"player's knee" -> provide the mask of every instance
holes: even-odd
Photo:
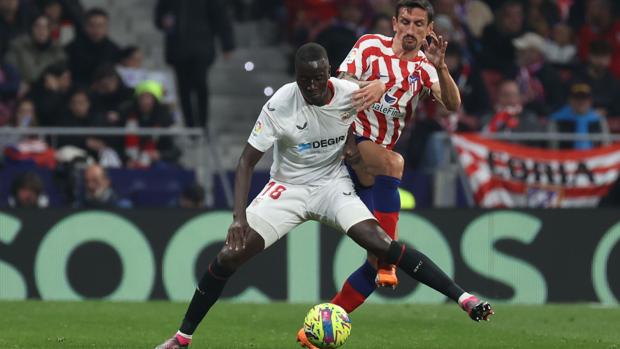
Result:
[[[241,247],[237,250],[230,249],[228,246],[224,246],[218,254],[217,259],[219,264],[224,268],[231,271],[236,271],[243,263],[245,259],[245,248]]]
[[[404,168],[404,158],[398,152],[391,151],[385,156],[382,167],[384,174],[392,177],[401,178]]]

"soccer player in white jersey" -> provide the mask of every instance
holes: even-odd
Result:
[[[353,121],[355,110],[352,104],[352,93],[359,88],[357,84],[329,77],[329,64],[324,47],[311,43],[298,48],[295,59],[296,82],[287,84],[280,88],[265,105],[260,114],[239,161],[236,173],[233,222],[229,228],[225,245],[209,266],[199,282],[179,330],[174,336],[156,348],[171,349],[188,348],[194,331],[220,295],[227,280],[241,265],[283,237],[296,226],[308,220],[316,220],[334,227],[344,232],[362,247],[383,259],[398,266],[415,279],[457,300],[468,299],[469,295],[458,286],[425,255],[389,238],[357,195],[342,158],[349,127]],[[274,160],[271,170],[271,178],[261,193],[246,207],[252,170],[263,154],[274,146]],[[488,302],[471,306],[478,320],[486,317],[492,310]]]

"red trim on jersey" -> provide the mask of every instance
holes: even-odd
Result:
[[[385,62],[388,72],[389,81],[385,84],[386,86],[386,90],[387,90],[394,86],[396,79],[392,66],[391,58],[388,56],[383,56],[384,64]]]
[[[384,39],[382,36],[375,34],[365,34],[360,38],[356,44],[356,47],[359,47],[360,44],[365,41],[372,39],[379,40],[384,46],[388,48],[392,48],[393,38]]]
[[[368,138],[370,138],[371,132],[371,126],[367,116],[366,117],[365,111],[362,111],[357,114],[357,118],[361,121],[363,129],[363,133],[362,136]]]
[[[421,72],[421,76],[423,85],[428,88],[431,88],[432,84],[429,73],[424,69],[422,65],[420,65],[419,69]]]
[[[398,118],[393,118],[394,127],[394,131],[391,138],[390,143],[385,147],[389,150],[391,150],[395,145],[400,135],[400,122]]]
[[[394,98],[395,96],[399,102],[401,98],[406,92],[408,92],[410,86],[409,81],[410,72],[408,68],[408,63],[404,61],[399,62],[399,66],[401,70],[401,74],[403,74],[403,80],[401,84],[401,88],[395,93]],[[400,110],[400,106],[397,104],[398,109]]]
[[[379,144],[383,144],[387,131],[387,119],[385,115],[374,110],[373,111],[378,122],[378,135],[375,141],[375,142]]]
[[[390,57],[385,55],[384,54],[379,47],[369,47],[363,50],[361,60],[362,58],[362,73],[366,71],[368,67],[368,60],[369,56],[388,57]]]
[[[369,80],[379,80],[380,78],[380,73],[379,62],[378,60],[374,60],[372,63],[372,71],[376,72],[375,73],[372,77],[369,78]]]

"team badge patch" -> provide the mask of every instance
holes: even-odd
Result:
[[[387,104],[392,105],[397,101],[397,98],[393,96],[388,93],[387,92],[384,96],[384,100]]]
[[[345,60],[346,63],[349,64],[353,62],[354,62],[356,55],[357,57],[358,50],[357,48],[353,48],[347,56]]]
[[[341,120],[346,120],[348,119],[353,115],[351,111],[345,111],[340,114]]]
[[[253,133],[256,135],[260,134],[262,132],[263,126],[262,122],[259,120],[258,120],[255,125],[254,130],[253,128]]]
[[[411,87],[411,91],[415,92],[414,93],[414,94],[418,91],[420,83],[420,77],[418,73],[416,72],[408,77],[408,81]]]

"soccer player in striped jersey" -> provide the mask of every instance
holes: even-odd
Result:
[[[458,87],[450,75],[444,59],[448,42],[433,32],[434,9],[427,0],[401,0],[397,3],[392,23],[395,35],[391,37],[375,34],[362,35],[338,69],[340,78],[357,82],[361,87],[353,96],[358,113],[352,127],[358,143],[357,147],[364,164],[363,169],[356,168],[356,190],[362,200],[377,219],[380,225],[392,239],[397,239],[396,231],[400,205],[398,189],[403,173],[404,161],[401,155],[392,151],[405,125],[411,118],[419,100],[430,95],[450,111],[458,110],[461,102]],[[369,254],[368,260],[348,277],[340,291],[331,301],[350,313],[363,303],[378,286],[395,287],[398,282],[394,266]],[[484,303],[469,294],[467,299],[453,299],[470,314],[473,306]],[[314,348],[300,330],[297,338],[303,347]]]

